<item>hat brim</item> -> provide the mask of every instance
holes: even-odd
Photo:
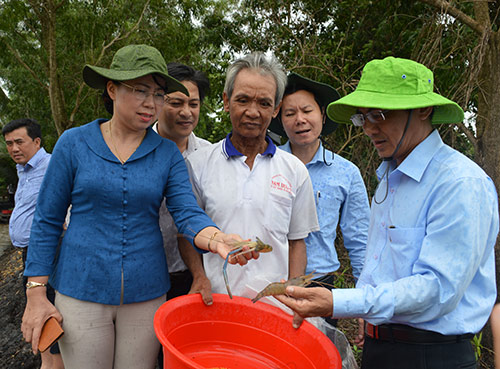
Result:
[[[189,93],[184,85],[176,79],[161,71],[155,69],[145,70],[116,70],[100,67],[88,65],[85,65],[83,72],[83,78],[85,83],[89,86],[96,89],[105,89],[106,85],[109,80],[118,81],[124,81],[131,80],[155,73],[165,79],[167,86],[166,94],[178,91],[183,93],[189,97]]]
[[[336,90],[332,86],[312,80],[292,72],[287,76],[287,88],[290,86],[295,86],[296,91],[303,89],[314,94],[315,97],[321,104],[320,108],[327,108],[328,104],[340,98],[340,96]],[[281,114],[281,108],[278,115],[272,119],[271,123],[268,129],[282,137],[287,137],[280,118]],[[339,125],[327,115],[321,133],[323,137],[333,132]]]
[[[464,117],[464,113],[458,104],[440,95],[433,92],[417,95],[410,95],[383,94],[376,92],[355,90],[354,92],[329,104],[327,108],[327,115],[336,122],[347,124],[351,123],[350,118],[352,115],[357,113],[359,108],[372,108],[392,110],[403,110],[423,108],[431,106],[434,107],[431,123],[435,124],[458,123],[463,121]]]

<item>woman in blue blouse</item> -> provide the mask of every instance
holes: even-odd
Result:
[[[159,136],[150,128],[161,108],[166,93],[178,91],[188,94],[182,84],[168,76],[166,63],[157,49],[145,45],[130,45],[118,50],[109,69],[86,65],[82,77],[90,87],[102,89],[113,114],[111,120],[99,119],[63,133],[56,145],[41,190],[33,224],[25,273],[28,278],[27,303],[22,326],[23,334],[36,353],[42,324],[51,315],[63,323],[65,334],[60,341],[62,357],[67,368],[154,368],[159,346],[153,330],[153,317],[156,310],[165,300],[165,295],[170,286],[158,218],[159,207],[164,197],[180,233],[188,235],[196,247],[216,253],[225,258],[230,249],[228,242],[242,239],[236,235],[227,235],[219,231],[211,220],[197,205],[182,156],[174,143]],[[58,251],[57,246],[67,208],[72,204],[71,221]],[[50,282],[57,291],[55,307],[45,299],[45,286],[50,275]],[[240,256],[236,262],[246,265],[247,259],[259,257],[256,253]]]

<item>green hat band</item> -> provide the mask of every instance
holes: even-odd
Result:
[[[350,123],[350,117],[357,112],[358,108],[370,108],[387,110],[402,110],[422,108],[431,106],[435,107],[432,119],[433,124],[462,122],[464,115],[463,111],[458,104],[433,92],[433,73],[423,65],[411,60],[391,57],[380,60],[372,60],[364,67],[360,81],[355,91],[328,105],[327,113],[332,120],[342,123]]]

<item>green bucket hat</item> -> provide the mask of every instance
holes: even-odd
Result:
[[[340,98],[339,94],[332,86],[312,80],[292,72],[287,76],[287,83],[284,96],[294,93],[300,90],[305,90],[311,92],[315,97],[321,108],[326,108],[328,104]],[[276,117],[272,119],[269,128],[270,131],[283,137],[287,137],[281,121],[281,108],[280,111]],[[325,136],[332,132],[337,128],[338,124],[327,116],[320,135]]]
[[[403,110],[421,108],[433,106],[432,124],[455,123],[463,121],[464,117],[463,111],[458,104],[438,94],[433,92],[433,72],[423,65],[408,59],[389,57],[381,60],[372,60],[365,65],[358,85],[355,91],[330,104],[327,109],[327,113],[330,118],[340,123],[351,123],[350,117],[357,112],[357,108],[374,108],[392,110]]]
[[[189,96],[187,89],[178,81],[168,75],[168,71],[166,63],[160,52],[156,48],[146,45],[129,45],[119,49],[115,54],[109,68],[86,65],[83,70],[83,78],[86,84],[95,89],[105,89],[108,80],[119,81],[126,81],[142,77],[151,74],[155,74],[159,75],[165,79],[167,86],[166,93],[179,91]]]

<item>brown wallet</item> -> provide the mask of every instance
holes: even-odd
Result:
[[[38,348],[40,352],[44,352],[54,344],[64,333],[63,329],[55,317],[50,317],[44,324],[41,333]]]

